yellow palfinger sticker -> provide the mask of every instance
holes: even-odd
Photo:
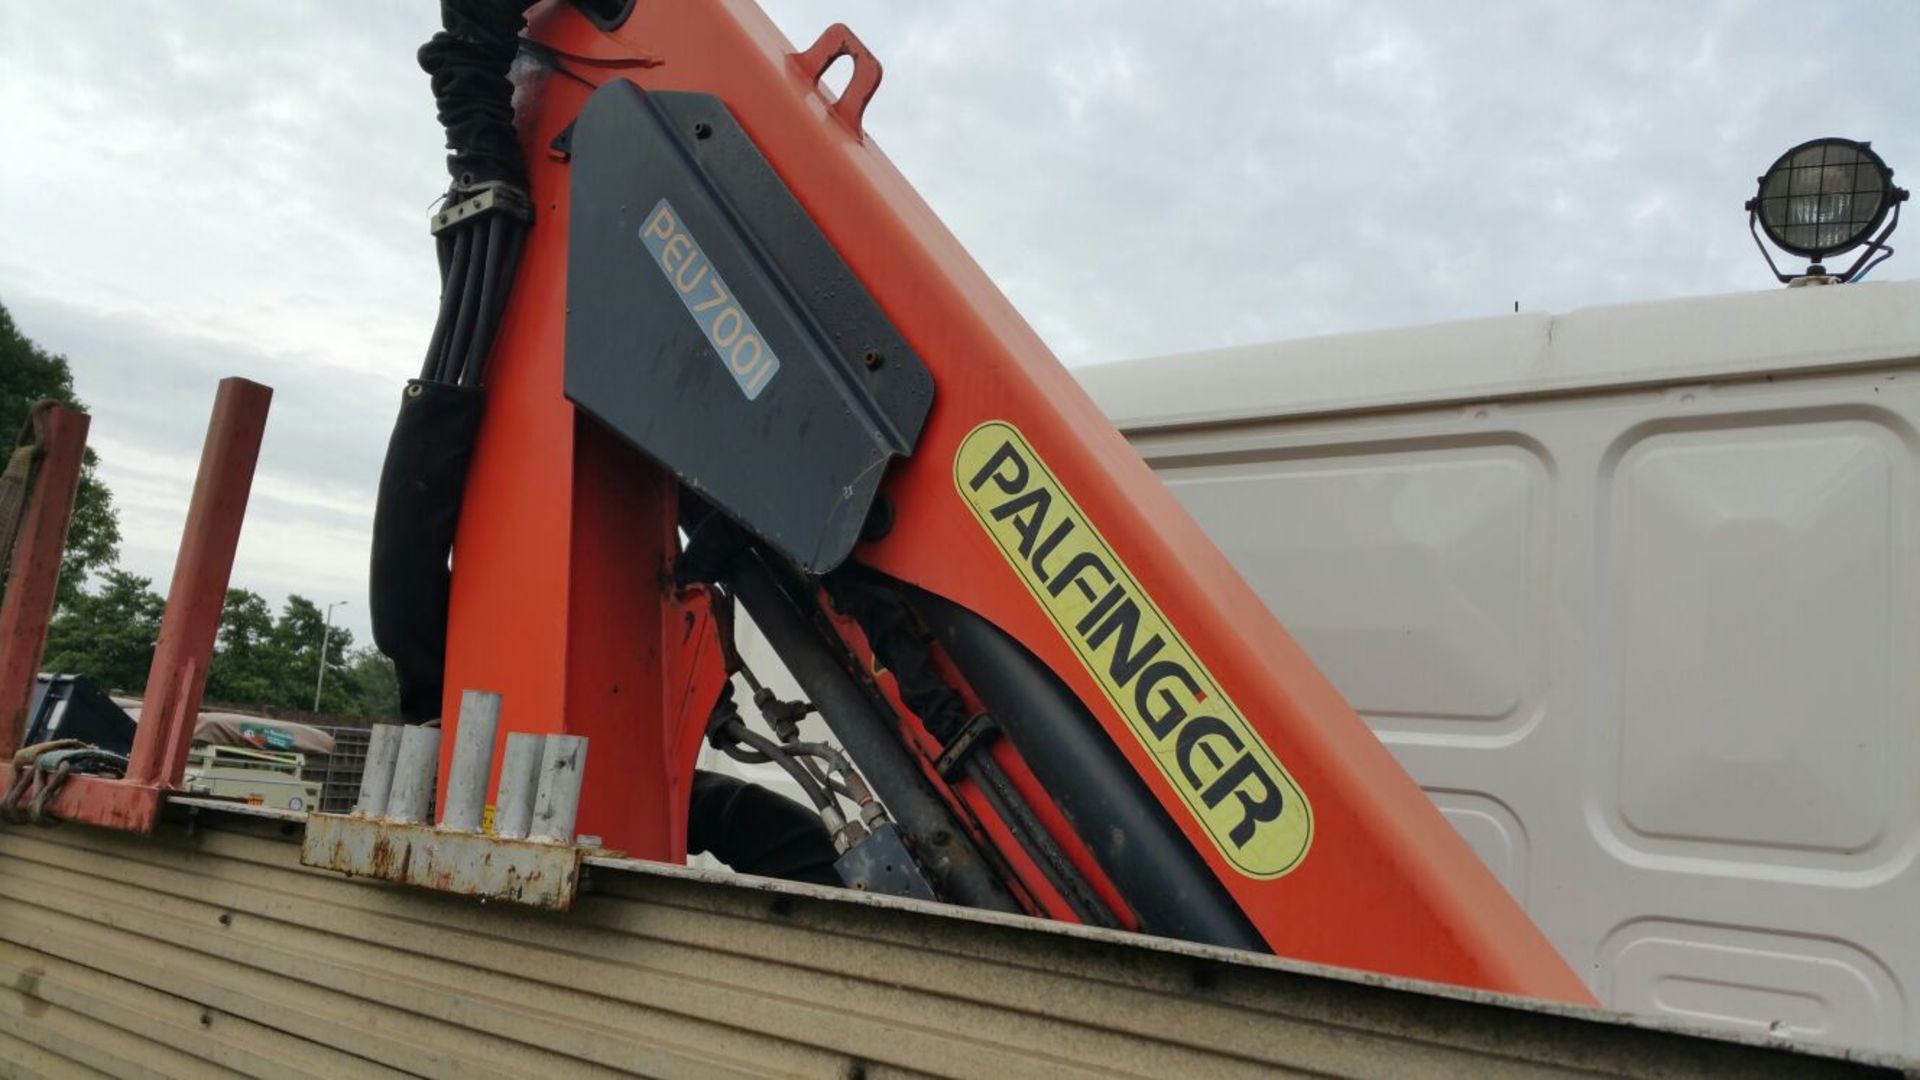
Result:
[[[1313,828],[1311,808],[1303,792],[1019,432],[1004,421],[989,421],[974,429],[961,444],[955,460],[955,481],[960,495],[1101,688],[1225,858],[1240,872],[1254,878],[1276,878],[1296,868],[1309,850]]]

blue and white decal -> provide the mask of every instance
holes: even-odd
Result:
[[[748,400],[755,400],[775,376],[781,364],[707,256],[666,199],[660,199],[638,234],[668,281],[691,314]]]

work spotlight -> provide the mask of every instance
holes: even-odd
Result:
[[[1856,280],[1894,252],[1885,242],[1898,224],[1899,205],[1909,194],[1892,184],[1892,171],[1867,143],[1840,138],[1822,138],[1805,142],[1787,151],[1758,180],[1758,193],[1746,203],[1756,244],[1780,282],[1795,283]],[[1760,230],[1779,249],[1812,262],[1800,275],[1782,274],[1759,237]],[[1843,273],[1831,276],[1821,260],[1864,246],[1859,258]]]

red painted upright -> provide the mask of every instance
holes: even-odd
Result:
[[[180,790],[272,395],[270,388],[239,377],[220,382],[187,516],[133,746],[124,778],[72,774],[50,791],[45,807],[53,820],[138,832],[153,831],[167,795]],[[0,698],[10,703],[32,680],[44,641],[45,619],[36,626],[19,615],[26,605],[40,605],[48,612],[84,444],[87,417],[57,409],[66,419],[49,449],[45,487],[36,493],[31,546],[18,554],[30,566],[21,594],[9,593],[0,623]],[[0,791],[12,788],[19,767],[0,759]],[[16,721],[0,734],[0,746],[20,737]]]
[[[63,553],[82,470],[90,416],[49,402],[35,406],[30,416],[32,444],[38,448],[17,535],[0,539],[11,542],[11,551],[0,543],[0,556],[10,556],[4,594],[0,599],[0,760],[10,759],[25,735],[26,714],[41,662],[54,609]]]

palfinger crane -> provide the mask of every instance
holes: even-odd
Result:
[[[579,827],[640,858],[676,861],[704,848],[748,869],[1276,953],[1283,956],[1568,1001],[1591,1001],[1587,989],[866,135],[861,119],[881,80],[880,62],[842,25],[797,55],[751,1],[445,0],[445,29],[422,50],[451,148],[452,184],[434,222],[444,288],[421,376],[408,383],[382,480],[373,559],[375,640],[396,661],[409,720],[452,717],[459,686],[501,691],[509,729],[586,734],[593,740]],[[804,703],[754,693],[772,737],[747,727],[731,691],[736,613],[751,617],[806,693]],[[813,808],[695,773],[701,741],[790,770]],[[803,740],[797,718],[817,709],[834,743]],[[854,74],[836,98],[818,80],[842,56]]]

